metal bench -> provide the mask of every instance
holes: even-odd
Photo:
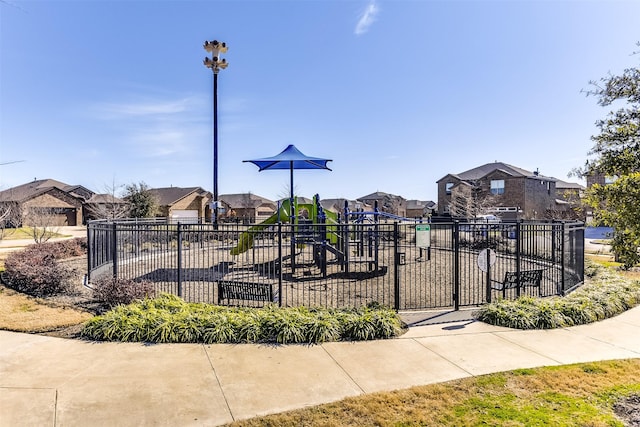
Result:
[[[218,304],[221,305],[223,300],[263,301],[266,302],[275,302],[274,294],[272,285],[267,283],[249,282],[226,280],[221,280],[217,282],[218,292]]]
[[[534,270],[525,270],[518,272],[514,272],[506,271],[503,282],[493,281],[491,288],[495,290],[502,291],[504,297],[507,289],[530,287],[535,287],[540,288],[543,269],[536,269]]]

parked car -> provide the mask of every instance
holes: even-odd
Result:
[[[501,223],[501,219],[498,217],[494,215],[490,214],[485,214],[487,215],[480,215],[476,216],[475,220],[476,222],[497,223]]]

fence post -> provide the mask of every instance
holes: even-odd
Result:
[[[453,292],[454,304],[454,309],[455,311],[459,310],[460,298],[459,299],[460,283],[460,259],[459,225],[459,221],[455,220],[453,224],[453,236],[454,258],[454,288]]]
[[[518,286],[516,286],[516,296],[519,297],[521,288],[520,283],[521,260],[522,242],[522,220],[518,220],[516,224],[516,275],[518,282]]]
[[[117,224],[115,221],[112,225],[112,240],[111,255],[113,263],[112,271],[113,273],[113,277],[116,278],[118,277],[118,272],[117,259],[118,255],[117,246]]]
[[[564,295],[566,287],[565,280],[565,242],[567,241],[565,233],[566,233],[564,220],[561,225],[561,233],[562,237],[561,252],[561,292],[558,294]]]
[[[400,306],[400,271],[399,267],[400,263],[400,257],[398,247],[399,233],[398,228],[399,226],[397,221],[396,221],[393,228],[394,238],[394,277],[394,309],[399,312]]]
[[[486,302],[491,304],[492,300],[491,275],[491,249],[487,246],[486,253],[486,260],[487,258],[486,267]]]
[[[283,272],[282,251],[282,224],[279,220],[277,224],[278,242],[278,258],[279,262],[278,271],[278,296],[279,294],[278,303],[279,307],[282,307],[283,293],[282,295],[283,288],[282,290]]]
[[[92,245],[91,240],[92,232],[91,234],[92,228],[90,223],[91,222],[87,223],[87,277],[86,275],[87,280],[87,284],[90,282],[92,265],[92,248],[95,248],[95,244]]]
[[[178,220],[177,227],[177,289],[178,297],[183,298],[182,279],[182,233],[181,224]]]

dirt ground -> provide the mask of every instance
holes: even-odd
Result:
[[[633,394],[616,402],[613,407],[615,413],[623,422],[626,427],[636,427],[640,426],[640,394]]]

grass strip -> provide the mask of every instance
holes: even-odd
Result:
[[[453,426],[458,427],[483,425],[490,426],[552,426],[556,427],[601,426],[624,426],[614,412],[614,406],[626,397],[640,395],[640,359],[633,359],[518,370],[389,392],[375,393],[345,399],[338,402],[235,422],[229,425],[236,427],[269,426],[352,426],[356,427],[373,426]]]

